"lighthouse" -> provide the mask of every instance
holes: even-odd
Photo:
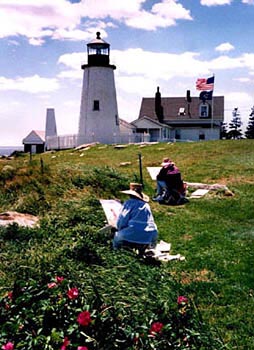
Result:
[[[80,67],[84,70],[83,77],[83,82],[81,100],[78,137],[78,143],[81,144],[85,143],[98,142],[106,144],[111,144],[117,142],[120,132],[115,83],[114,76],[115,65],[110,65],[110,45],[100,38],[100,32],[96,32],[96,38],[87,44],[87,64],[84,64]]]

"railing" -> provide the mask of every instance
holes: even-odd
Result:
[[[59,150],[70,149],[75,148],[80,145],[85,144],[97,142],[93,134],[89,137],[83,135],[73,134],[72,135],[50,136],[46,137],[46,143],[45,150]],[[104,143],[111,144],[126,144],[133,143],[150,142],[150,135],[142,133],[119,133],[121,134],[113,135],[111,140],[107,140],[110,141]]]

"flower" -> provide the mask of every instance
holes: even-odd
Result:
[[[7,295],[10,300],[14,299],[13,298],[13,293],[11,290],[10,293],[9,291]]]
[[[87,350],[89,349],[85,346],[78,346],[77,350]]]
[[[66,350],[67,346],[70,344],[70,340],[69,342],[68,337],[65,337],[62,345],[60,349],[61,350]]]
[[[155,335],[159,333],[161,333],[163,326],[164,325],[160,322],[156,322],[152,323],[150,330],[150,334]]]
[[[64,279],[64,277],[56,276],[55,278],[57,283],[61,283]]]
[[[14,348],[14,344],[11,342],[7,342],[6,344],[2,346],[2,349],[5,350],[13,350]]]
[[[50,288],[54,288],[58,285],[54,282],[50,282],[52,283],[48,283],[48,288],[52,289]]]
[[[71,299],[76,299],[78,297],[79,293],[78,288],[74,287],[70,289],[69,289],[67,293],[68,298]]]
[[[184,296],[179,296],[177,299],[177,301],[178,305],[182,305],[183,304],[184,305],[188,303],[188,298]]]
[[[77,318],[77,321],[80,325],[85,326],[89,325],[89,324],[91,321],[90,313],[88,311],[84,311],[80,313]]]

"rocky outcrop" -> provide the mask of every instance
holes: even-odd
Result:
[[[34,226],[38,225],[39,218],[35,216],[28,214],[20,213],[13,211],[8,211],[6,212],[0,213],[0,226],[5,226],[11,224],[16,223],[20,226],[34,227]]]

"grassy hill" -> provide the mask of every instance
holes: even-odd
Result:
[[[98,145],[79,151],[70,150],[33,156],[32,162],[27,155],[10,160],[0,160],[0,211],[13,210],[40,216],[40,227],[32,229],[15,226],[0,228],[1,257],[0,262],[0,294],[1,298],[0,347],[12,342],[16,349],[28,350],[47,349],[140,349],[254,349],[253,320],[254,305],[253,248],[253,222],[254,145],[252,140],[226,140],[217,141],[166,144],[132,145],[116,148],[112,146]],[[144,192],[151,197],[155,194],[155,183],[151,179],[145,167],[160,165],[162,158],[169,156],[180,169],[185,181],[226,185],[234,195],[227,197],[223,191],[211,191],[201,199],[193,199],[184,206],[166,206],[151,202],[151,206],[159,232],[159,238],[172,243],[172,254],[185,255],[185,261],[172,261],[166,264],[152,265],[137,258],[133,252],[123,251],[112,251],[110,236],[100,232],[105,223],[105,217],[98,199],[103,198],[127,199],[120,191],[129,187],[129,182],[140,180],[139,160],[141,156]],[[78,323],[77,314],[87,311],[85,322]],[[78,289],[78,295],[73,296],[73,288]]]

